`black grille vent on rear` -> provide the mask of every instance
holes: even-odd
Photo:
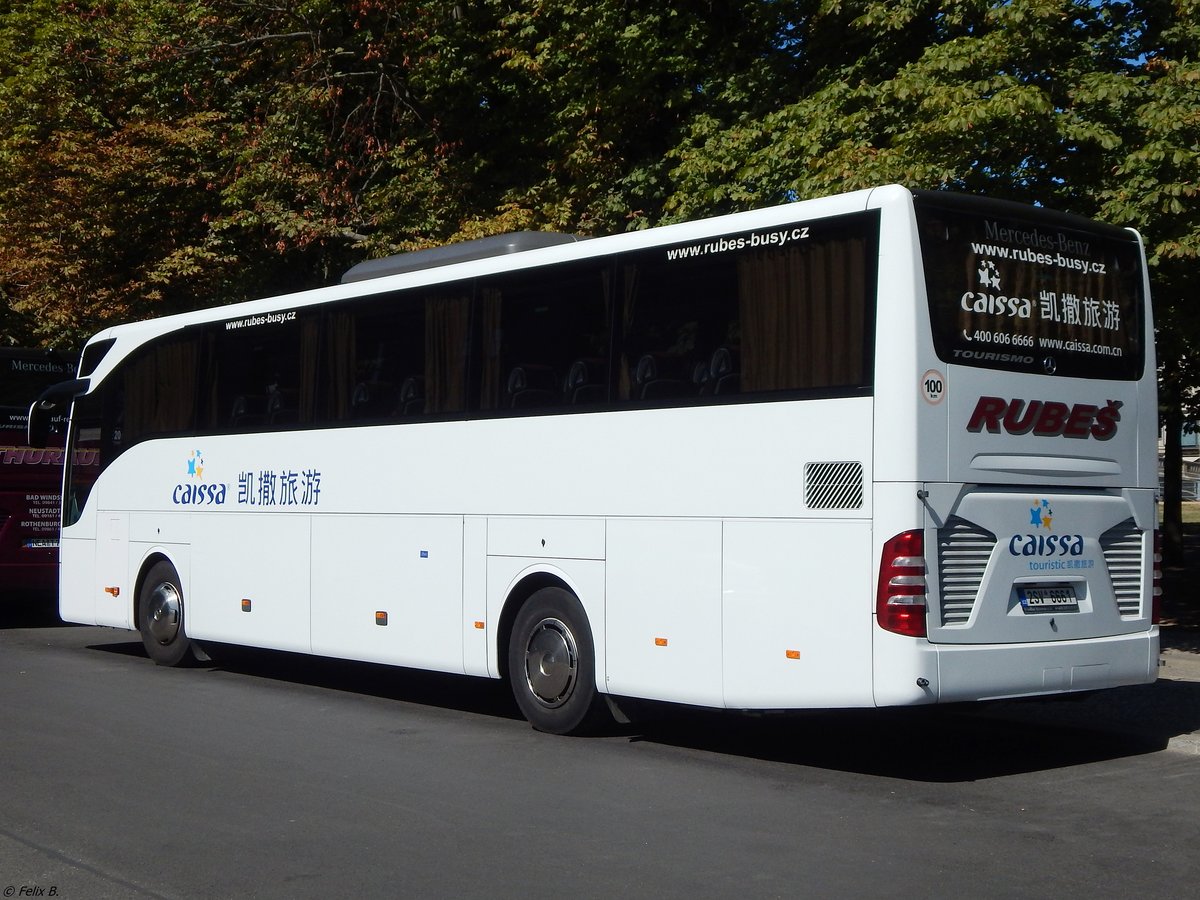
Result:
[[[938,533],[938,562],[942,626],[963,626],[969,620],[980,589],[984,573],[996,542],[995,536],[979,526],[955,516]]]
[[[1144,532],[1139,528],[1131,517],[1102,534],[1100,541],[1110,576],[1119,611],[1122,617],[1139,617],[1142,610],[1142,569]]]

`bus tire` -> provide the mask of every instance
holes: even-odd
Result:
[[[138,613],[138,627],[147,654],[156,664],[166,666],[180,666],[194,663],[195,657],[191,643],[185,632],[183,595],[179,577],[172,564],[161,560],[151,568],[142,582],[139,592]]]
[[[525,601],[514,622],[508,649],[508,675],[515,699],[521,711],[535,729],[552,734],[579,734],[594,729],[603,718],[604,704],[595,684],[595,651],[590,629],[582,604],[571,592],[548,586],[537,591]]]

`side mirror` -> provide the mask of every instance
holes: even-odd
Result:
[[[90,386],[90,380],[86,378],[60,382],[46,389],[30,407],[27,425],[27,445],[34,448],[45,448],[48,439],[52,418],[56,412],[66,407],[76,398],[86,393]]]

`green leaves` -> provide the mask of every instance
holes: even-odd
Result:
[[[1200,39],[1196,0],[1094,3],[1082,0],[761,0],[749,3],[545,0],[399,0],[29,0],[0,9],[0,287],[7,340],[76,342],[104,324],[325,283],[363,257],[527,227],[605,233],[888,182],[975,191],[1054,206],[1139,227],[1149,240],[1160,303],[1183,303],[1200,246],[1196,204]]]

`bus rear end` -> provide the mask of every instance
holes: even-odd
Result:
[[[66,418],[61,418],[49,440],[59,447],[33,448],[26,446],[26,427],[29,407],[47,386],[71,377],[75,363],[44,351],[8,349],[0,351],[0,522],[0,591],[5,595],[20,593],[50,593],[56,588],[63,453],[61,447]]]
[[[915,525],[879,535],[875,697],[878,703],[946,702],[1081,691],[1154,681],[1158,655],[1156,551],[1157,409],[1153,341],[1143,249],[1137,234],[1036,208],[919,192],[914,197],[920,271],[925,287],[929,330],[916,342],[913,465],[916,478],[880,485],[880,493],[897,500]]]

